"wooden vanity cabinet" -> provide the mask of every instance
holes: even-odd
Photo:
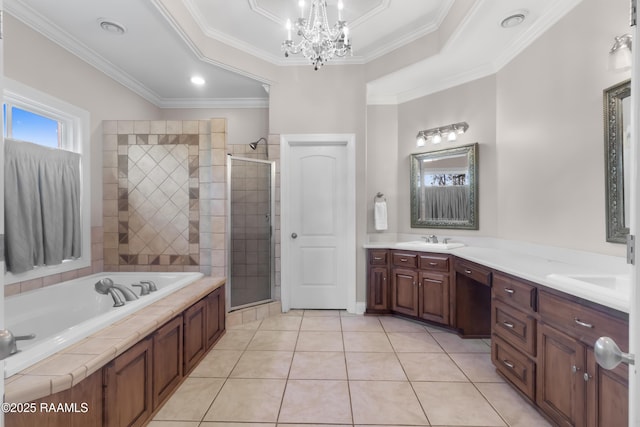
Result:
[[[224,286],[215,290],[205,298],[206,322],[206,347],[207,349],[211,348],[220,337],[225,329],[225,319],[226,315],[225,308],[225,297]]]
[[[408,251],[389,251],[391,283],[390,288],[390,312],[404,315],[445,325],[450,325],[450,307],[451,303],[450,290],[451,257],[449,255]],[[372,284],[380,288],[380,282],[385,283],[383,272],[377,273],[376,266],[370,264],[369,283],[371,292]],[[370,303],[373,295],[369,293]],[[375,273],[380,274],[375,280]]]
[[[390,312],[390,304],[389,265],[389,251],[384,249],[368,250],[367,285],[367,313],[376,314],[384,314]]]
[[[187,375],[197,364],[204,355],[207,349],[206,326],[206,299],[203,299],[193,305],[188,309],[184,311],[184,361],[184,375]]]
[[[586,426],[591,427],[618,426],[623,427],[627,425],[628,405],[628,371],[626,366],[619,366],[614,370],[604,370],[597,365],[593,351],[593,346],[596,339],[603,335],[612,337],[620,346],[623,351],[628,351],[628,323],[617,313],[600,306],[591,306],[557,294],[541,291],[539,297],[540,324],[538,335],[538,366],[536,400],[539,407],[560,426]]]
[[[107,365],[103,370],[103,383],[105,388],[104,399],[104,425],[108,427],[132,427],[145,425],[153,411],[152,380],[153,347],[151,336],[139,342]]]
[[[491,334],[491,295],[492,271],[484,266],[459,258],[455,258],[454,268],[455,272],[455,287],[454,291],[455,299],[455,313],[453,317],[454,322],[453,326],[459,330],[461,335],[467,338],[489,338]]]
[[[183,321],[182,314],[171,320],[158,329],[153,335],[153,407],[155,411],[171,394],[175,388],[179,385],[183,378]]]

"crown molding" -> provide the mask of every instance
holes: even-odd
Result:
[[[14,0],[4,3],[7,12],[28,26],[103,73],[156,106],[158,105],[160,98],[156,93],[145,86],[115,65],[93,51],[59,27],[53,24],[30,7],[19,0]]]
[[[161,108],[174,108],[178,109],[197,108],[224,108],[245,109],[254,108],[269,108],[269,100],[266,98],[204,98],[200,99],[188,98],[166,98],[161,100],[158,106]]]

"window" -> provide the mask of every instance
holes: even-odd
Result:
[[[38,267],[32,270],[18,274],[6,273],[5,284],[13,283],[91,266],[91,227],[90,172],[89,168],[90,154],[89,113],[79,108],[51,96],[9,79],[4,79],[3,114],[4,136],[17,140],[27,141],[48,147],[80,153],[81,172],[80,177],[81,257],[65,260],[62,264]]]

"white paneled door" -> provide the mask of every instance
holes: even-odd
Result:
[[[342,137],[338,140],[308,141],[289,140],[283,160],[282,186],[283,190],[282,219],[283,271],[283,304],[284,308],[339,309],[353,308],[350,299],[355,266],[352,258],[355,232],[352,222],[354,201],[351,182],[353,178],[349,165],[349,142]]]

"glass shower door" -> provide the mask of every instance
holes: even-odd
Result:
[[[228,279],[229,299],[229,308],[235,309],[272,300],[274,266],[274,245],[272,231],[272,221],[275,168],[273,162],[232,156],[228,156],[229,189],[228,210],[229,275]]]

